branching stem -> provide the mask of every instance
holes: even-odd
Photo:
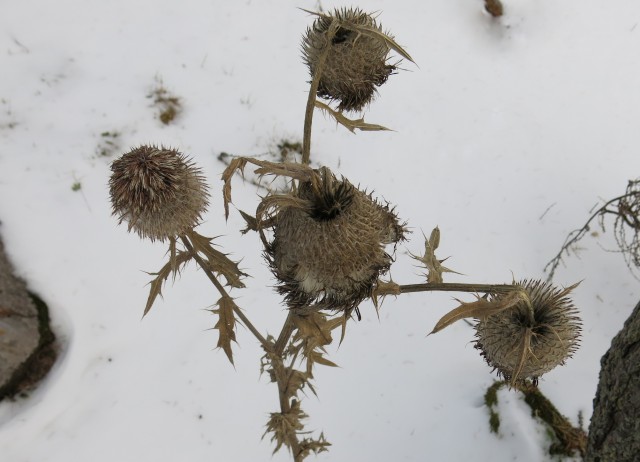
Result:
[[[230,298],[230,296],[222,284],[218,280],[210,269],[206,262],[202,258],[194,248],[187,236],[181,236],[181,240],[187,250],[191,253],[198,264],[202,269],[221,295],[221,296]],[[242,311],[240,308],[234,305],[234,313],[240,320],[251,332],[261,344],[264,349],[268,352],[273,351],[273,345],[259,332]]]

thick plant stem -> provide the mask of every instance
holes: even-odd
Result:
[[[327,32],[327,40],[324,46],[323,50],[318,59],[310,86],[305,113],[303,136],[302,164],[310,164],[311,135],[313,115],[315,108],[316,97],[325,62],[331,47],[332,41],[338,28],[338,20],[334,18]]]
[[[507,284],[475,284],[453,283],[424,283],[420,284],[397,285],[388,289],[382,289],[384,293],[379,293],[376,295],[382,295],[419,292],[438,291],[481,293],[506,293],[518,288],[518,286]]]
[[[224,297],[230,297],[222,284],[218,280],[212,272],[207,264],[198,253],[194,249],[187,236],[181,236],[182,242],[187,250],[191,253],[198,264],[202,269],[221,295]],[[261,344],[264,349],[269,352],[272,351],[273,347],[272,343],[266,340],[266,339],[255,327],[241,310],[241,309],[234,305],[234,313],[256,338]]]

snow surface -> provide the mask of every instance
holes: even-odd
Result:
[[[216,158],[221,151],[250,155],[263,153],[281,138],[300,138],[309,75],[299,56],[300,36],[313,18],[295,7],[318,8],[310,1],[158,1],[4,0],[0,24],[0,231],[19,274],[47,301],[64,352],[44,384],[26,399],[0,402],[0,458],[3,462],[106,461],[290,461],[285,450],[272,457],[269,439],[260,440],[269,413],[277,409],[276,387],[259,374],[260,347],[248,331],[239,329],[234,369],[215,345],[214,317],[205,310],[217,299],[203,273],[190,266],[141,323],[149,275],[164,264],[165,248],[130,235],[111,215],[107,187],[110,161],[133,145],[150,142],[174,146],[193,157],[210,179],[215,198],[200,233],[222,236],[216,241],[252,275],[245,290],[234,292],[237,302],[263,331],[276,335],[286,315],[261,256],[257,235],[240,236],[241,219],[235,211],[225,224],[218,179],[224,167]],[[367,121],[392,127],[395,132],[351,134],[318,113],[314,121],[313,158],[392,203],[414,231],[411,241],[401,248],[391,276],[399,283],[419,282],[418,272],[407,253],[422,250],[422,235],[438,224],[442,232],[440,256],[452,256],[446,264],[465,275],[450,275],[449,282],[500,283],[516,278],[544,278],[543,267],[555,255],[567,233],[583,224],[596,202],[619,195],[639,171],[640,69],[640,3],[634,0],[607,2],[592,0],[504,0],[506,15],[496,22],[484,13],[481,0],[397,1],[371,0],[358,6],[380,13],[380,20],[419,63],[391,77],[365,115]],[[315,383],[319,396],[305,398],[303,408],[309,413],[308,429],[322,430],[334,446],[315,460],[350,461],[544,461],[544,433],[517,397],[500,392],[504,429],[499,437],[490,433],[483,394],[494,378],[471,344],[472,331],[464,322],[426,338],[438,318],[455,305],[450,294],[414,294],[384,301],[379,320],[369,302],[362,306],[363,321],[350,324],[344,344],[330,347],[329,356],[341,368],[318,368]],[[574,358],[542,378],[540,388],[575,423],[580,411],[588,423],[602,356],[638,299],[638,281],[630,275],[609,230],[581,241],[582,252],[559,269],[555,282],[564,286],[583,280],[573,296],[585,322],[582,346]],[[184,113],[170,126],[161,125],[147,96],[158,80],[183,101]],[[251,211],[257,204],[256,187],[235,180],[233,193],[236,207]],[[110,156],[100,156],[106,133],[116,131],[119,148]],[[325,10],[346,4],[323,0]]]

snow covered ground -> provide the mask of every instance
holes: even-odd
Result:
[[[286,315],[261,258],[258,236],[238,234],[242,223],[237,213],[224,223],[219,177],[224,167],[216,158],[221,151],[249,155],[264,153],[282,138],[301,138],[308,74],[300,58],[300,37],[313,18],[295,7],[316,9],[317,1],[158,1],[4,0],[0,26],[0,231],[19,274],[47,301],[63,350],[60,360],[42,386],[25,399],[0,403],[0,458],[5,462],[108,461],[290,461],[285,450],[271,458],[272,444],[260,438],[269,413],[278,409],[276,388],[258,373],[261,350],[249,332],[240,328],[234,369],[215,345],[214,317],[206,311],[217,299],[203,273],[190,266],[141,323],[149,275],[164,264],[165,248],[130,235],[111,215],[107,187],[110,161],[132,146],[149,142],[173,146],[192,156],[209,177],[214,197],[200,233],[213,236],[252,275],[245,290],[234,292],[237,302],[263,331],[276,335]],[[449,282],[502,283],[515,278],[546,278],[542,268],[556,254],[566,234],[584,223],[593,204],[623,193],[628,180],[639,176],[640,64],[640,5],[637,1],[551,0],[504,0],[505,16],[497,22],[484,13],[481,0],[399,1],[370,0],[357,6],[380,13],[380,21],[419,63],[390,78],[364,117],[396,131],[352,135],[318,113],[315,120],[312,158],[391,202],[413,229],[412,239],[401,248],[391,274],[397,283],[419,282],[419,274],[407,253],[422,251],[422,235],[438,224],[442,232],[440,254],[460,275],[450,275]],[[316,460],[348,461],[544,461],[545,435],[516,396],[501,391],[502,435],[490,434],[483,394],[494,378],[470,342],[474,333],[464,322],[426,338],[438,318],[455,305],[450,295],[414,294],[384,301],[379,320],[369,302],[362,306],[363,321],[350,324],[344,344],[328,351],[340,368],[319,368],[315,379],[318,397],[309,396],[302,404],[310,416],[307,429],[322,430],[334,446]],[[580,257],[568,258],[555,277],[560,286],[583,280],[573,296],[585,323],[582,346],[574,358],[542,378],[540,388],[575,423],[580,411],[588,424],[602,356],[638,300],[639,286],[626,267],[609,230],[582,240]],[[183,102],[184,110],[172,125],[162,125],[148,95],[159,81]],[[250,211],[257,205],[256,187],[235,180],[234,203]],[[349,4],[323,0],[325,10]]]

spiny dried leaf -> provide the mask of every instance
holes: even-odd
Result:
[[[273,452],[274,455],[283,445],[287,447],[291,450],[297,439],[297,433],[303,430],[304,426],[300,421],[308,417],[300,408],[300,404],[296,399],[292,399],[290,411],[284,414],[279,412],[271,413],[263,437],[272,432],[271,442],[276,442],[276,447]]]
[[[411,254],[411,257],[422,263],[427,271],[427,283],[443,283],[443,273],[448,272],[450,273],[461,274],[443,266],[442,263],[447,259],[440,260],[436,257],[435,252],[439,245],[440,241],[440,231],[438,227],[435,227],[432,231],[428,241],[425,235],[425,251],[423,256],[419,256]]]
[[[236,288],[241,288],[245,287],[240,278],[248,275],[239,270],[238,264],[229,259],[227,255],[213,248],[212,242],[214,238],[205,237],[191,230],[188,234],[188,236],[192,243],[195,251],[201,253],[206,256],[209,267],[211,270],[224,276],[229,286]]]
[[[332,340],[331,331],[325,314],[318,312],[313,312],[306,315],[293,315],[292,320],[297,330],[293,339],[300,339],[308,340],[313,339],[317,345],[323,345],[330,344]]]
[[[301,441],[299,445],[300,447],[300,457],[302,461],[312,452],[316,454],[323,452],[328,451],[328,447],[332,445],[326,439],[322,432],[317,440],[310,438],[306,438]]]
[[[288,378],[286,385],[283,392],[285,397],[288,399],[292,398],[297,397],[297,392],[301,390],[307,385],[308,385],[315,395],[315,391],[309,382],[308,382],[311,377],[305,372],[291,368],[291,367],[285,368],[285,373],[287,374]]]
[[[239,210],[240,213],[242,217],[245,221],[247,225],[247,227],[240,232],[245,235],[248,231],[258,231],[258,223],[257,219],[253,216],[241,210]]]
[[[391,280],[389,281],[384,281],[379,279],[376,284],[372,292],[372,300],[377,311],[379,305],[378,302],[378,297],[385,297],[389,295],[393,295],[397,296],[401,293],[399,285]]]
[[[326,366],[331,367],[337,367],[339,366],[335,363],[326,358],[325,358],[323,353],[317,350],[315,350],[309,355],[309,359],[315,364],[316,363]]]
[[[521,290],[515,290],[499,300],[489,300],[480,297],[474,302],[464,302],[457,300],[461,305],[444,315],[438,322],[430,334],[433,334],[447,327],[457,321],[461,319],[472,317],[481,319],[513,307],[518,303],[527,297],[526,293]]]
[[[218,315],[218,320],[213,329],[219,330],[219,336],[216,348],[222,348],[227,356],[232,365],[234,364],[232,351],[231,342],[236,342],[235,326],[236,322],[234,311],[237,306],[233,300],[233,299],[227,296],[223,296],[215,303],[219,308],[211,310],[212,313]]]
[[[243,157],[233,158],[225,170],[222,175],[222,181],[224,182],[223,191],[223,197],[225,213],[225,219],[228,219],[229,213],[229,203],[232,203],[231,196],[231,180],[236,171],[240,171],[243,175],[244,169],[249,159]]]
[[[268,175],[283,176],[302,181],[311,181],[316,175],[313,169],[307,165],[303,164],[289,162],[277,163],[249,158],[248,161],[260,167],[253,172],[259,175]]]
[[[333,329],[340,325],[342,316],[329,319],[325,314],[318,312],[310,312],[309,314],[303,315],[296,314],[292,318],[295,329],[291,344],[289,350],[289,355],[301,355],[306,361],[306,369],[307,379],[313,378],[313,365],[318,364],[337,368],[336,364],[324,357],[325,351],[324,346],[329,344],[333,341],[331,333]]]
[[[320,101],[316,100],[314,105],[318,108],[324,111],[334,118],[336,122],[342,125],[354,134],[356,129],[363,131],[391,131],[390,129],[381,125],[366,123],[363,118],[355,119],[350,119],[343,114],[342,112],[333,110],[330,106]]]
[[[350,24],[341,23],[340,26],[346,29],[351,29],[368,36],[381,40],[391,49],[395,51],[404,58],[415,64],[415,62],[411,56],[392,38],[380,30],[366,25]]]
[[[153,276],[157,276],[150,282],[150,291],[146,305],[144,310],[143,317],[148,313],[157,297],[162,295],[161,292],[163,284],[172,273],[175,275],[184,264],[190,260],[192,256],[187,252],[180,252],[170,255],[170,261],[165,264],[157,273],[147,273]]]
[[[258,167],[254,172],[260,176],[269,175],[282,176],[302,181],[312,181],[317,175],[312,168],[304,164],[284,162],[282,163],[277,163],[245,157],[239,157],[233,159],[225,170],[222,175],[223,187],[223,196],[225,212],[225,218],[228,219],[229,211],[229,205],[232,201],[231,196],[231,181],[234,174],[238,171],[243,174],[248,162]]]

